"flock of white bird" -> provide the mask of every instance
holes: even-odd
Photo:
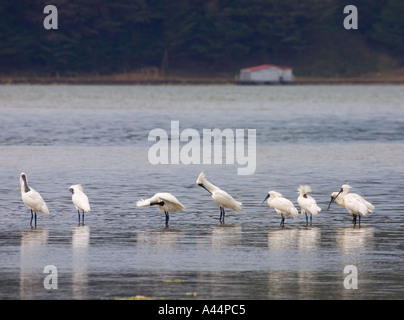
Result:
[[[355,227],[359,215],[359,227],[360,225],[361,215],[365,216],[370,212],[374,212],[374,206],[357,194],[348,192],[351,188],[348,184],[343,184],[339,192],[331,193],[331,200],[328,207],[334,202],[347,209],[349,213],[353,215],[353,224]],[[220,223],[224,224],[225,214],[225,208],[240,211],[242,208],[242,203],[237,201],[225,191],[214,185],[206,179],[205,175],[202,171],[195,183],[210,193],[213,200],[220,208]],[[25,173],[21,173],[20,178],[22,200],[31,212],[31,217],[30,226],[33,228],[37,226],[37,213],[41,212],[49,216],[49,211],[47,206],[40,194],[28,185],[27,177]],[[178,199],[173,195],[169,193],[158,193],[148,199],[141,199],[135,204],[139,207],[151,206],[156,205],[158,209],[165,213],[165,221],[167,227],[168,225],[170,212],[181,211],[185,208]],[[284,226],[285,217],[291,216],[295,219],[298,215],[298,211],[291,201],[285,198],[281,193],[274,191],[269,191],[261,206],[266,200],[269,207],[274,208],[276,212],[281,215],[281,221],[280,225]],[[306,225],[312,224],[312,216],[317,216],[321,209],[317,204],[315,199],[307,194],[312,191],[309,185],[302,185],[297,189],[299,194],[297,199],[302,215],[304,212],[306,219]],[[72,194],[72,201],[78,213],[78,222],[84,225],[84,213],[90,211],[90,206],[88,198],[84,192],[81,184],[70,186],[69,190]],[[32,223],[34,219],[34,227]]]

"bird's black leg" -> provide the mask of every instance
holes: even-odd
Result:
[[[353,218],[353,227],[357,226],[356,225],[356,216],[354,213]]]
[[[84,227],[84,211],[82,211],[82,224]]]
[[[30,224],[31,228],[33,228],[32,224],[33,218],[33,212],[31,209],[31,215]]]
[[[78,226],[80,226],[80,212],[78,209],[77,213],[78,211]]]
[[[225,219],[225,210],[222,206],[222,213],[223,211],[222,216],[222,222],[224,225]]]
[[[220,208],[220,219],[219,217],[220,223],[222,223],[223,225],[224,221],[224,209],[221,205]]]
[[[310,215],[310,226],[312,226],[312,215]]]
[[[165,223],[167,228],[168,225],[169,219],[169,213],[165,211],[166,221]]]
[[[306,223],[306,227],[308,224],[308,217],[306,212],[305,211]]]
[[[35,228],[37,228],[37,214],[38,213],[34,212],[34,216]]]
[[[360,229],[361,216],[360,214],[359,217],[359,227]]]
[[[284,223],[285,217],[281,214],[282,219],[280,225],[280,226],[284,226]]]

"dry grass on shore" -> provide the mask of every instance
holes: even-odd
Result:
[[[195,74],[163,74],[156,68],[147,68],[134,72],[105,75],[94,74],[88,75],[67,75],[61,76],[57,74],[51,75],[14,75],[0,75],[0,84],[118,84],[123,84],[134,85],[139,84],[144,85],[187,84],[191,85],[206,84],[220,84],[224,85],[237,83],[235,75],[228,74],[224,74],[209,76],[206,75],[202,76]],[[298,85],[312,85],[331,84],[335,85],[344,84],[404,84],[404,68],[388,74],[382,74],[378,73],[357,77],[302,77],[296,76],[293,84]]]

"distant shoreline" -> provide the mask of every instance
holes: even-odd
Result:
[[[0,84],[4,85],[9,84],[50,84],[87,85],[237,85],[238,83],[234,77],[226,76],[201,77],[187,76],[164,76],[156,74],[152,75],[136,74],[114,74],[112,75],[93,75],[71,76],[9,76],[5,75],[0,77]],[[287,84],[268,84],[271,85],[331,85],[395,85],[400,85],[404,84],[404,75],[381,76],[343,77],[332,77],[328,78],[312,77],[295,77],[295,81]],[[250,84],[253,85],[264,85],[262,84]]]

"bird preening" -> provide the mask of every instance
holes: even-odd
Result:
[[[83,192],[83,188],[80,184],[76,184],[69,187],[69,190],[72,194],[72,201],[78,213],[78,225],[80,225],[80,212],[82,212],[81,217],[81,222],[83,226],[84,224],[84,213],[91,211],[89,201],[87,195]]]
[[[25,173],[21,173],[20,176],[21,193],[22,199],[25,205],[30,209],[31,213],[31,217],[30,224],[31,228],[37,228],[37,213],[40,212],[44,213],[46,215],[50,215],[49,210],[45,202],[39,193],[33,189],[34,188],[29,187],[27,177]],[[34,227],[32,223],[34,219]]]
[[[374,205],[367,201],[359,195],[354,193],[349,193],[349,191],[352,187],[350,185],[344,184],[341,188],[339,192],[333,192],[331,195],[331,199],[327,209],[328,210],[333,202],[337,202],[341,206],[346,208],[353,216],[353,225],[355,228],[357,221],[357,217],[359,217],[359,226],[360,228],[361,216],[367,216],[367,214],[374,211]]]
[[[202,171],[197,179],[196,184],[208,191],[211,195],[213,200],[220,208],[220,215],[219,219],[222,224],[224,223],[225,215],[225,208],[234,209],[232,210],[240,211],[242,207],[242,203],[237,201],[225,191],[214,185],[207,180],[205,175]]]
[[[158,209],[165,213],[165,224],[168,228],[169,216],[169,212],[182,211],[184,210],[184,207],[178,199],[170,193],[157,193],[152,197],[148,199],[142,199],[136,202],[137,207],[141,207],[150,206],[156,205]]]

